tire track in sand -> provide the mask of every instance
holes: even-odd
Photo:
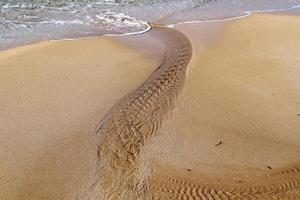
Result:
[[[77,199],[106,200],[146,200],[150,199],[157,200],[293,200],[300,199],[300,177],[299,168],[282,169],[274,173],[268,174],[257,181],[257,185],[249,186],[233,186],[224,184],[218,185],[211,185],[201,182],[196,184],[180,178],[169,176],[160,177],[160,181],[152,183],[151,178],[151,186],[149,181],[151,173],[149,166],[141,166],[144,164],[140,160],[141,151],[149,139],[156,133],[167,114],[174,106],[174,102],[185,82],[187,67],[191,59],[192,53],[192,49],[191,44],[187,37],[177,30],[169,28],[154,26],[149,34],[166,46],[165,57],[163,62],[141,86],[118,101],[108,112],[96,130],[96,132],[99,136],[98,149],[98,164],[97,177],[95,183],[89,188],[88,192]]]
[[[151,36],[165,46],[165,57],[163,62],[141,86],[121,99],[110,109],[96,130],[96,132],[99,136],[98,157],[98,177],[95,183],[87,194],[79,199],[94,199],[117,200],[122,199],[127,200],[144,199],[148,199],[148,180],[150,172],[141,171],[141,164],[139,160],[142,148],[146,143],[157,131],[166,115],[174,106],[174,101],[182,88],[185,80],[187,67],[191,59],[192,53],[191,43],[184,34],[174,29],[154,25],[150,32]]]
[[[167,176],[166,174],[162,175],[156,175],[151,185],[151,199],[156,200],[186,200],[184,199],[191,200],[296,200],[300,199],[300,173],[297,166],[292,168],[285,168],[261,177],[254,181],[258,184],[240,186],[223,183],[212,185],[205,183],[192,183],[182,177]]]

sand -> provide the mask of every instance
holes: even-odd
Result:
[[[135,90],[124,97],[114,105],[100,123],[95,132],[99,135],[98,152],[98,167],[97,179],[84,196],[88,195],[90,199],[145,199],[149,194],[149,180],[151,177],[151,160],[140,160],[144,149],[152,138],[156,135],[163,121],[167,115],[174,107],[174,103],[184,85],[187,67],[191,59],[192,53],[192,47],[190,42],[186,36],[177,30],[163,27],[153,26],[150,35],[165,45],[165,49],[164,58],[161,64],[142,85]]]
[[[91,38],[72,41],[49,42],[22,47],[0,53],[0,161],[0,199],[6,200],[11,199],[71,199],[70,195],[74,195],[84,183],[94,180],[96,153],[95,137],[92,132],[110,107],[120,98],[143,82],[152,72],[160,61],[154,54],[139,53],[123,45],[108,38]],[[150,40],[148,46],[152,45]]]
[[[299,77],[300,28],[299,16],[265,15],[261,14],[223,25],[222,37],[215,35],[215,42],[208,47],[205,51],[201,51],[201,45],[194,45],[194,54],[183,93],[171,118],[163,124],[150,149],[154,151],[156,163],[156,173],[153,177],[153,185],[160,199],[181,199],[188,198],[200,199],[201,195],[207,195],[206,200],[210,196],[214,199],[227,199],[223,196],[210,194],[222,187],[244,188],[272,185],[290,181],[295,185],[290,188],[299,187],[300,127],[300,119],[298,115],[300,108]],[[187,34],[192,41],[198,40],[195,32],[202,28],[196,28],[191,25],[177,27]],[[238,195],[228,199],[271,199],[272,195],[268,196],[258,195],[252,198]],[[266,178],[276,170],[296,173],[283,173],[276,180]],[[283,195],[280,199],[289,199]],[[222,191],[231,191],[229,188]],[[267,188],[259,188],[267,191]]]
[[[189,56],[188,50],[178,51],[174,47],[186,46],[185,37],[171,30],[164,33],[177,40],[172,43],[163,38],[163,31],[158,28],[144,35],[119,38],[102,37],[70,41],[48,42],[0,52],[0,160],[0,199],[85,199],[96,196],[103,197],[99,188],[118,188],[117,192],[105,199],[125,199],[133,194],[142,195],[133,197],[140,200],[149,196],[154,199],[299,199],[300,174],[299,170],[300,142],[298,135],[300,130],[299,55],[300,16],[259,14],[239,20],[223,23],[211,23],[179,25],[175,28],[187,35],[193,46],[193,55],[191,63],[187,66],[188,59],[182,63],[174,58],[182,55]],[[144,82],[163,61],[167,54],[166,70],[174,61],[176,70],[181,65],[188,68],[188,73],[180,78],[180,83],[186,83],[174,89],[175,93],[164,91],[166,81],[157,88],[157,97],[165,93],[167,98],[155,98],[154,104],[161,108],[161,115],[151,115],[146,108],[145,113],[136,111],[135,119],[143,119],[147,121],[143,116],[157,117],[159,124],[139,150],[133,162],[114,172],[131,176],[130,169],[134,169],[134,178],[126,179],[124,187],[119,188],[108,182],[103,183],[99,175],[107,170],[98,159],[111,154],[101,154],[103,141],[116,142],[107,146],[107,152],[111,152],[109,148],[118,142],[117,137],[108,137],[116,131],[100,137],[93,131],[104,132],[107,128],[96,128],[102,118],[108,124],[103,127],[118,127],[117,121],[122,121],[123,115],[115,121],[113,116],[121,110],[130,110],[126,103],[130,96],[137,97],[139,93],[130,93]],[[156,70],[146,84],[151,88],[155,84],[150,81],[162,75],[164,70]],[[106,189],[106,195],[115,190]],[[142,99],[141,105],[146,105],[146,100]],[[173,101],[168,105],[168,99],[177,99]],[[166,80],[175,80],[170,75]],[[121,128],[119,136],[125,133]]]

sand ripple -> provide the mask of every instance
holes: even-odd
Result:
[[[88,198],[113,200],[120,199],[146,199],[148,195],[148,180],[150,172],[139,173],[141,169],[139,160],[141,151],[147,140],[156,133],[167,113],[173,108],[174,100],[183,86],[185,80],[187,67],[191,58],[192,52],[191,42],[181,33],[174,29],[159,27],[155,26],[151,32],[152,36],[164,44],[166,49],[164,62],[156,70],[140,87],[123,98],[112,107],[100,124],[95,133],[100,135],[98,151],[99,177],[92,189],[96,195]],[[99,193],[104,195],[98,195]]]
[[[231,185],[222,183],[217,185],[210,185],[203,183],[193,183],[183,179],[185,178],[162,175],[156,177],[155,184],[151,188],[151,199],[155,200],[170,199],[179,200],[183,199],[200,200],[293,200],[300,199],[300,175],[299,171],[293,169],[299,169],[296,167],[289,169],[283,169],[256,180],[257,185],[251,186],[243,186]],[[272,175],[278,176],[276,178]]]
[[[192,55],[192,49],[190,41],[181,33],[174,29],[155,26],[150,33],[156,39],[166,46],[166,50],[164,62],[157,69],[140,87],[123,98],[112,107],[100,124],[96,131],[99,136],[98,157],[98,170],[97,179],[84,199],[127,200],[147,199],[160,200],[251,200],[291,200],[300,199],[300,172],[299,167],[295,167],[276,170],[272,173],[253,178],[250,184],[224,182],[211,184],[202,180],[196,181],[191,181],[184,177],[171,175],[167,173],[152,176],[151,166],[141,160],[142,151],[145,146],[151,137],[155,135],[168,112],[174,108],[174,102],[184,84],[186,76],[186,70]]]

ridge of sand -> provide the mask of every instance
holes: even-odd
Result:
[[[101,137],[98,140],[98,163],[99,167],[98,172],[99,179],[92,185],[89,191],[79,198],[116,200],[119,199],[146,199],[149,195],[148,181],[150,174],[151,167],[141,163],[140,157],[141,152],[151,137],[155,135],[167,113],[174,107],[174,101],[182,88],[186,77],[186,71],[192,55],[192,48],[188,39],[180,32],[174,29],[163,27],[153,26],[150,34],[157,40],[164,45],[166,50],[164,59],[162,63],[141,86],[127,95],[115,104],[106,115],[95,132]]]
[[[198,24],[176,27],[189,36],[194,48],[192,61],[181,99],[174,107],[174,101],[185,79],[185,72],[191,51],[188,39],[180,32],[170,29],[157,28],[146,34],[167,45],[164,64],[151,75],[153,67],[161,63],[161,58],[154,61],[110,40],[94,39],[46,43],[0,52],[1,73],[0,82],[0,159],[0,199],[56,199],[73,199],[75,194],[88,191],[75,199],[137,199],[174,200],[181,199],[222,200],[257,199],[296,200],[300,197],[299,136],[299,117],[296,109],[300,109],[298,57],[300,33],[299,16],[254,15],[245,19],[226,24],[222,37],[205,51],[199,50],[201,46],[197,30]],[[105,118],[104,114],[117,100],[147,80],[146,84],[115,104]],[[89,134],[98,120],[104,116],[103,122],[97,129],[101,136]],[[175,107],[175,112],[160,125],[167,111]],[[147,149],[142,149],[148,138],[156,132],[157,136],[147,145]],[[208,25],[202,31],[209,31],[212,26]],[[146,101],[152,97],[157,101]],[[134,76],[135,71],[141,71]]]

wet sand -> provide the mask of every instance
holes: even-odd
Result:
[[[298,135],[300,128],[299,57],[300,39],[299,16],[259,14],[233,22],[180,25],[176,28],[186,35],[171,29],[156,28],[145,35],[120,38],[95,38],[72,41],[43,43],[0,52],[0,94],[0,160],[0,188],[1,199],[119,199],[220,199],[299,199],[300,174],[299,170],[300,142]],[[192,42],[193,52],[188,46]],[[188,66],[190,55],[193,59]]]
[[[174,107],[174,103],[184,85],[187,68],[192,56],[192,47],[188,38],[180,32],[174,29],[153,25],[152,30],[149,34],[158,41],[165,46],[164,58],[161,64],[141,86],[124,97],[113,106],[103,119],[95,131],[99,136],[98,143],[98,178],[83,198],[87,195],[89,199],[145,199],[149,197],[149,183],[152,168],[150,160],[142,160],[144,149],[151,140],[156,134],[167,115]]]

